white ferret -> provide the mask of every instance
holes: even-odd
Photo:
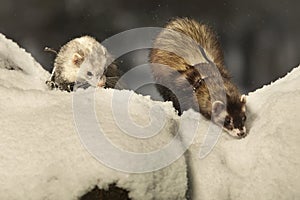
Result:
[[[112,57],[107,51],[105,47],[92,37],[88,36],[81,36],[83,37],[76,38],[70,41],[62,47],[58,53],[54,63],[53,71],[49,81],[46,82],[50,89],[58,88],[69,92],[73,91],[75,85],[78,87],[83,87],[85,88],[90,86],[99,87],[114,87],[117,81],[119,74],[117,67],[112,61]]]

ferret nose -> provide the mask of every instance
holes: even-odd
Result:
[[[245,132],[239,132],[241,133],[237,133],[237,134],[239,137],[243,137],[245,134]]]

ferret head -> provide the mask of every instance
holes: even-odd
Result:
[[[221,126],[223,126],[223,129],[228,132],[231,136],[241,138],[246,136],[246,130],[245,126],[246,116],[245,111],[246,113],[246,100],[245,95],[242,95],[239,100],[240,101],[232,102],[228,101],[226,106],[222,101],[217,101],[213,102],[212,107],[212,118],[213,122]]]
[[[64,90],[66,85],[75,84],[75,83],[79,86],[81,85],[85,87],[90,86],[99,86],[101,87],[105,85],[106,78],[104,74],[105,73],[108,56],[107,50],[98,42],[93,38],[88,36],[84,36],[79,38],[72,40],[62,47],[56,58],[54,67],[53,80],[58,86],[60,88]]]

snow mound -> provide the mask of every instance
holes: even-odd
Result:
[[[300,129],[300,124],[298,123],[300,116],[300,107],[298,104],[300,101],[300,66],[286,76],[279,80],[254,92],[250,93],[247,99],[248,113],[247,123],[249,134],[246,138],[239,140],[234,140],[223,134],[218,143],[209,156],[202,160],[197,159],[198,153],[202,140],[200,133],[194,144],[190,147],[189,152],[191,158],[190,163],[192,167],[193,181],[193,199],[263,199],[300,199],[300,137],[299,133]]]
[[[297,104],[300,100],[300,66],[285,77],[250,94],[247,99],[248,113],[247,123],[249,134],[245,139],[236,140],[223,132],[217,144],[207,157],[199,159],[199,151],[211,123],[193,111],[184,112],[181,118],[175,115],[171,103],[156,102],[130,91],[119,91],[111,89],[81,90],[74,93],[47,90],[44,84],[49,75],[30,55],[0,34],[0,118],[0,199],[77,199],[96,185],[100,188],[106,188],[113,183],[129,191],[130,199],[186,199],[186,193],[194,199],[300,199],[300,135],[299,137],[300,125],[297,121],[300,117],[300,108]],[[84,138],[87,136],[88,141],[98,140],[96,135],[88,135],[90,129],[88,113],[84,106],[92,103],[94,109],[95,121],[110,142],[125,152],[143,153],[154,152],[174,140],[178,151],[188,145],[194,134],[192,130],[196,130],[197,134],[184,156],[177,157],[172,164],[153,172],[141,173],[132,173],[122,172],[138,165],[129,160],[121,171],[109,167],[90,153],[93,149],[85,148]],[[132,128],[128,120],[128,113],[131,121],[139,126],[135,128],[144,134],[145,138],[136,138],[123,131],[127,128]],[[168,161],[175,151],[169,151],[157,158],[162,162]],[[111,148],[100,147],[106,158],[116,159],[111,152]],[[146,160],[137,166],[145,169],[158,160]],[[146,137],[155,130],[158,133],[150,138]],[[160,127],[154,126],[164,121],[164,126]],[[127,158],[121,156],[116,158],[121,161]],[[78,127],[80,121],[87,122]],[[174,136],[178,129],[179,137]],[[81,104],[75,104],[78,99]]]
[[[161,197],[174,198],[184,198],[187,185],[184,156],[170,166],[161,170],[152,173],[138,174],[132,174],[116,171],[105,166],[88,153],[81,143],[74,124],[72,106],[72,95],[68,93],[31,90],[25,91],[0,86],[1,95],[0,100],[1,113],[0,156],[0,180],[1,186],[0,199],[74,199],[84,194],[96,185],[100,188],[105,188],[111,183],[116,183],[117,186],[128,190],[130,196],[134,199],[157,199]],[[109,128],[108,132],[115,145],[129,146],[133,150],[135,145],[140,148],[149,149],[157,146],[157,140],[137,145],[135,141],[125,140],[120,136],[120,130],[108,112],[104,119]],[[97,92],[101,96],[105,97],[105,101],[100,101],[101,106],[99,110],[106,112],[113,90],[102,90]],[[140,102],[135,104],[136,111],[147,113],[149,107],[144,105],[147,101],[142,97],[136,95]],[[163,130],[165,141],[169,136],[169,126]]]
[[[47,89],[44,83],[48,78],[50,76],[49,73],[42,68],[39,63],[36,62],[33,57],[11,40],[7,39],[4,35],[0,33],[0,85],[10,88],[32,89],[43,90]]]
[[[0,199],[76,199],[96,186],[106,189],[110,183],[129,191],[129,196],[133,199],[184,199],[187,186],[187,179],[185,158],[182,157],[167,167],[154,172],[136,174],[117,171],[102,164],[92,156],[82,144],[74,123],[72,102],[73,94],[59,91],[51,91],[44,89],[45,81],[49,76],[32,57],[10,40],[0,34],[0,75],[0,106],[1,110],[0,133]],[[91,92],[95,93],[97,105],[95,105],[99,121],[106,121],[101,126],[109,135],[109,139],[116,145],[137,152],[141,150],[150,151],[162,145],[164,141],[172,140],[173,136],[170,130],[175,126],[176,122],[174,111],[170,103],[164,103],[162,112],[165,112],[166,125],[160,130],[161,136],[150,141],[132,139],[128,136],[121,137],[122,131],[115,122],[114,117],[111,113],[111,106],[114,90],[94,90],[78,91],[79,96]],[[144,97],[129,91],[118,91],[123,96],[131,96],[134,102],[130,107],[133,120],[142,126],[148,119],[140,115],[150,112],[151,107],[161,103],[151,101],[149,97]],[[121,105],[126,103],[117,99],[116,104]],[[90,98],[84,98],[83,104],[89,102]],[[129,166],[136,163],[128,163]]]

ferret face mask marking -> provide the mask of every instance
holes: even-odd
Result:
[[[246,130],[245,126],[246,118],[245,111],[246,113],[246,102],[245,95],[242,95],[240,99],[240,104],[233,109],[228,109],[231,105],[227,105],[227,109],[226,107],[224,103],[220,101],[215,101],[212,106],[212,120],[217,124],[223,127],[223,129],[231,135],[231,136],[241,138],[246,136]]]

